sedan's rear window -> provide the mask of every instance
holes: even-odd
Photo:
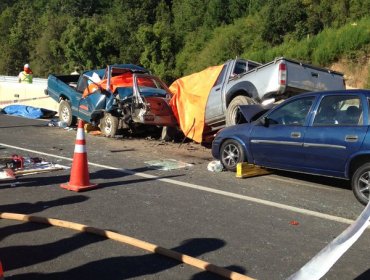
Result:
[[[361,104],[361,100],[359,96],[347,95],[333,95],[329,96],[325,96],[321,101],[316,114],[313,124],[315,126],[335,126],[339,125],[350,126],[357,126],[363,124],[363,112]]]

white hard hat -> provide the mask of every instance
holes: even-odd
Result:
[[[30,64],[26,64],[25,63],[24,68],[30,68],[29,65]]]

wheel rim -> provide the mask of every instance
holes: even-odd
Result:
[[[366,171],[359,177],[358,186],[358,194],[366,200],[368,201],[369,199],[369,195],[370,177],[370,171]]]
[[[106,118],[105,123],[105,125],[104,129],[106,134],[110,134],[112,130],[112,120],[110,118]]]
[[[69,111],[67,107],[63,107],[61,111],[61,116],[63,120],[63,121],[67,122],[69,119]]]
[[[239,161],[240,157],[240,152],[237,146],[233,144],[227,144],[223,150],[222,155],[223,163],[230,167],[234,167]]]

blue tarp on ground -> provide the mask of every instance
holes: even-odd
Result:
[[[37,119],[45,117],[49,117],[53,112],[52,116],[56,114],[56,112],[50,111],[45,109],[37,108],[31,106],[23,105],[10,105],[3,108],[3,112],[4,112],[9,115],[20,116],[33,119]]]

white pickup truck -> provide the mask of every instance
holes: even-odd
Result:
[[[205,122],[208,132],[215,131],[223,127],[239,123],[242,116],[239,110],[239,105],[273,102],[280,100],[299,93],[310,91],[335,90],[345,89],[345,81],[342,73],[323,68],[317,67],[281,57],[265,64],[261,64],[253,61],[240,59],[230,60],[225,63],[222,70],[209,94],[206,107]]]

